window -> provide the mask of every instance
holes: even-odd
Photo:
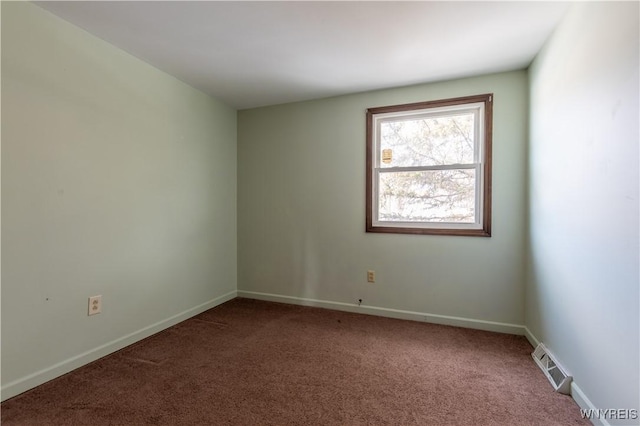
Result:
[[[367,109],[367,195],[366,232],[485,236],[491,236],[491,169],[492,93],[468,97]]]

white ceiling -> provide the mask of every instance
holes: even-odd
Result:
[[[558,2],[392,2],[307,2],[218,2],[194,1],[158,2],[44,1],[36,4],[189,84],[239,109],[297,101],[524,68],[528,66],[560,20],[569,4]]]

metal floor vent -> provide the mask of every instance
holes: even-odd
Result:
[[[567,375],[560,365],[557,362],[549,353],[547,348],[541,342],[535,349],[532,356],[537,365],[540,367],[556,391],[565,394],[570,394],[570,392],[572,377]]]

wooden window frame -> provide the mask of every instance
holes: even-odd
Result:
[[[406,104],[369,108],[366,112],[366,232],[379,233],[412,234],[472,236],[491,237],[492,168],[492,148],[493,94],[483,94],[471,96]],[[376,115],[383,114],[425,110],[446,107],[468,105],[482,103],[484,110],[484,118],[482,130],[483,137],[482,146],[482,157],[480,161],[482,173],[481,207],[481,219],[478,228],[444,227],[441,223],[431,222],[438,227],[429,227],[429,222],[419,222],[419,226],[382,226],[374,224],[374,202],[377,202],[377,194],[374,194],[375,186],[373,180],[377,176],[374,172],[375,162],[374,156],[377,144],[374,138],[376,133],[374,128]]]

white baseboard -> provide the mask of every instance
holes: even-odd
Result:
[[[540,342],[526,326],[524,328],[524,334],[527,339],[534,349],[535,348],[536,348]]]
[[[576,383],[574,380],[571,385],[571,396],[581,409],[586,410],[591,410],[596,411],[596,408],[592,402],[588,398]],[[610,423],[604,418],[598,418],[594,416],[590,420],[594,425],[599,426],[610,426]]]
[[[591,402],[574,380],[571,384],[571,396],[581,410],[592,410],[596,411],[596,407]],[[533,347],[535,347],[541,342],[525,325],[525,335],[526,337]],[[595,418],[595,417],[589,420],[596,426],[610,426],[610,424],[605,418]]]
[[[17,395],[80,367],[112,353],[196,315],[221,304],[236,297],[238,293],[234,290],[211,300],[134,332],[49,367],[4,385],[0,391],[2,401]]]
[[[417,321],[475,329],[505,333],[519,335],[525,335],[525,327],[521,325],[473,319],[393,309],[364,305],[296,297],[274,294],[237,290],[238,297],[308,306],[318,307],[349,312],[366,314],[385,317]]]

